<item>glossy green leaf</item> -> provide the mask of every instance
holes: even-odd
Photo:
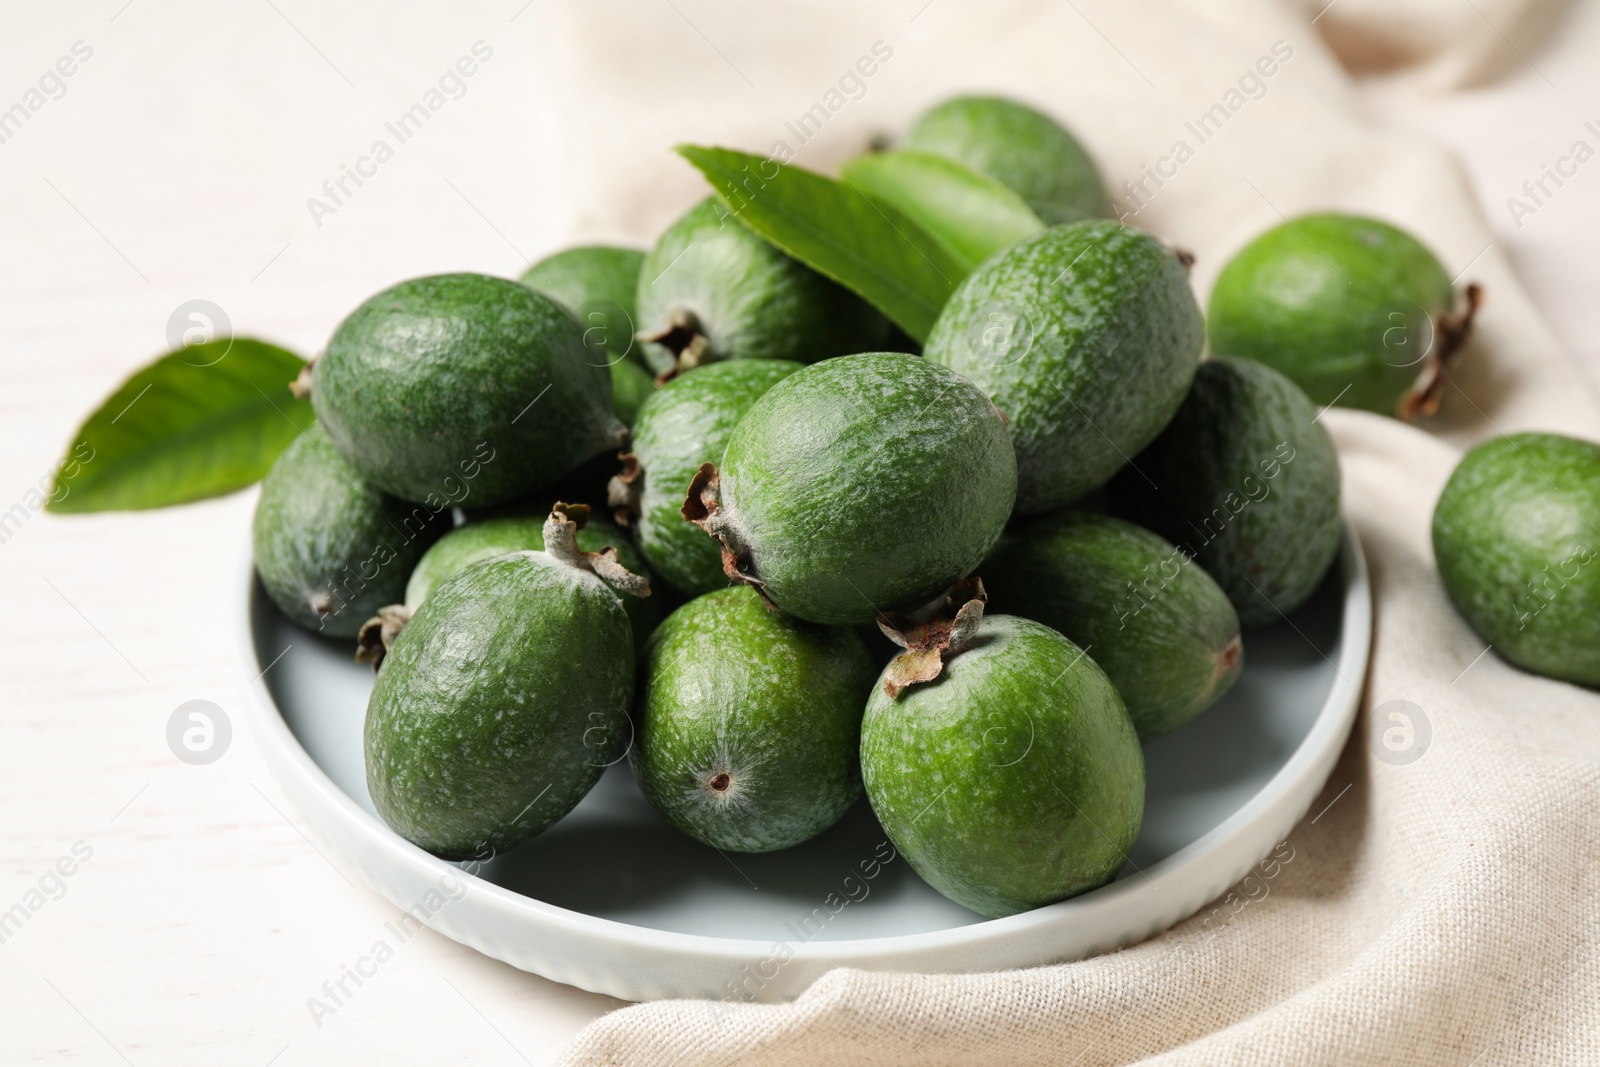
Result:
[[[280,452],[314,421],[310,402],[294,398],[287,388],[306,363],[298,355],[264,342],[234,337],[174,350],[135,373],[81,426],[59,467],[47,509],[58,513],[155,508],[229,493],[262,479]]]
[[[735,217],[776,247],[869,300],[914,339],[923,340],[951,292],[968,271],[943,245],[895,207],[876,203],[850,185],[792,165],[780,165],[764,157],[722,148],[681,145],[676,150],[703,173],[719,198]]]
[[[952,160],[923,152],[900,150],[862,156],[844,165],[843,179],[881,206],[893,207],[919,225],[970,272],[989,255],[1041,231],[1046,226],[1020,196],[996,180]]]

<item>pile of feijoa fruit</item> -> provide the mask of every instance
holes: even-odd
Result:
[[[958,283],[920,343],[859,292],[788,254],[711,196],[670,225],[650,251],[578,246],[535,263],[519,281],[467,273],[412,279],[377,294],[349,314],[294,389],[310,396],[318,421],[267,477],[254,525],[262,586],[293,621],[356,644],[377,671],[365,722],[366,777],[378,812],[402,837],[443,858],[484,858],[523,844],[571,811],[609,766],[626,758],[645,798],[685,836],[730,852],[788,849],[825,831],[865,795],[894,845],[932,887],[982,915],[1007,915],[1087,891],[1116,878],[1140,829],[1146,784],[1141,744],[1202,715],[1240,676],[1246,630],[1293,614],[1324,580],[1341,544],[1339,467],[1317,405],[1339,402],[1409,417],[1430,411],[1469,326],[1477,289],[1459,299],[1433,255],[1399,229],[1369,219],[1323,214],[1288,223],[1250,244],[1221,272],[1207,321],[1190,290],[1188,255],[1116,220],[1087,153],[1053,120],[1011,101],[968,96],[928,111],[904,142],[1011,194],[1038,217],[1037,232],[991,253]],[[1600,587],[1566,512],[1596,520],[1596,446],[1543,437],[1478,453],[1452,484],[1437,525],[1444,574],[1471,620],[1536,668],[1592,683],[1600,679],[1594,630]],[[1508,616],[1501,587],[1548,555],[1572,573],[1547,609]],[[1551,486],[1522,481],[1520,492],[1546,521],[1521,533],[1504,484],[1531,451],[1550,469]]]

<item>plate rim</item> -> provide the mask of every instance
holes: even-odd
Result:
[[[841,966],[883,963],[929,952],[956,951],[1021,940],[1066,923],[1082,913],[1116,909],[1169,883],[1182,882],[1235,838],[1249,834],[1254,823],[1281,824],[1280,836],[1297,824],[1326,784],[1357,715],[1370,659],[1373,607],[1366,557],[1351,521],[1345,516],[1337,565],[1341,572],[1341,647],[1333,684],[1306,737],[1264,785],[1226,819],[1194,841],[1132,876],[1069,899],[1021,913],[940,930],[876,937],[805,941],[791,945],[787,960]],[[407,842],[343,791],[312,758],[293,733],[268,688],[257,656],[252,604],[258,584],[248,536],[231,598],[235,673],[254,738],[275,779],[310,826],[332,844],[321,820],[337,818],[359,837],[368,854],[384,853],[411,877],[431,884],[452,877],[464,886],[462,901],[475,897],[488,906],[565,934],[578,934],[617,949],[648,949],[701,963],[740,966],[769,955],[778,941],[659,930],[563,908],[484,880]],[[1271,844],[1225,882],[1145,933],[1105,943],[1107,948],[1136,942],[1185,920],[1245,874],[1276,846]],[[371,888],[397,906],[405,908],[357,859],[336,848],[333,852]],[[640,995],[613,991],[636,984],[550,975],[555,979],[634,1000]],[[522,970],[526,965],[429,922],[440,933]],[[956,965],[949,970],[994,969]]]

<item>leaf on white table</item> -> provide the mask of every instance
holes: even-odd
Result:
[[[314,421],[310,402],[292,395],[288,387],[306,364],[301,357],[269,343],[236,337],[185,347],[167,354],[130,376],[80,427],[58,468],[46,509],[60,514],[163,507],[228,493],[261,480],[283,449]]]

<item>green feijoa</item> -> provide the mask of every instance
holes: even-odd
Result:
[[[958,371],[984,390],[1007,417],[1018,461],[1017,512],[1030,515],[1066,505],[1101,484],[1159,432],[1182,402],[1197,367],[1204,340],[1204,322],[1189,286],[1186,266],[1177,254],[1143,232],[1110,222],[1094,221],[1053,228],[993,255],[957,287],[926,341],[925,358]]]
[[[406,500],[479,507],[518,498],[553,482],[595,454],[621,443],[627,433],[611,410],[610,373],[584,344],[582,328],[563,305],[518,283],[482,275],[452,274],[412,279],[375,295],[344,320],[313,367],[310,386],[313,405],[335,446],[368,481]]]
[[[638,281],[645,254],[635,249],[603,245],[572,247],[533,263],[521,277],[522,283],[558,301],[574,313],[583,327],[586,342],[615,358],[631,357],[643,367],[643,357],[635,338]]]
[[[1073,135],[1049,117],[1032,108],[1000,97],[964,96],[948,100],[923,114],[911,128],[902,147],[931,153],[953,159],[994,178],[1021,196],[1038,216],[1050,225],[1110,215],[1110,205],[1093,161]]]
[[[873,809],[897,849],[930,885],[960,905],[996,918],[1044,905],[1104,885],[1118,874],[1138,834],[1144,806],[1144,763],[1136,731],[1118,693],[1105,674],[1078,646],[1043,624],[1011,615],[985,616],[969,645],[947,657],[942,676],[891,695],[877,687],[868,702],[861,733],[862,772]]]
[[[472,563],[435,588],[396,637],[378,673],[365,720],[365,760],[369,792],[380,815],[401,837],[448,859],[482,858],[514,848],[556,822],[583,798],[626,738],[634,684],[634,651],[628,618],[614,591],[594,573],[573,539],[572,524],[557,512],[544,529],[545,552],[518,552]]]
[[[633,433],[631,454],[623,456],[624,470],[611,483],[611,502],[634,531],[640,548],[665,581],[691,596],[727,586],[719,545],[683,518],[682,511],[691,481],[703,463],[718,463],[737,423],[762,394],[778,382],[802,368],[802,364],[786,360],[749,359],[710,364],[699,371],[670,379],[642,408]]]
[[[686,370],[717,360],[761,358],[811,362],[879,347],[888,335],[890,322],[861,298],[770,245],[737,220],[713,197],[701,202],[669,227],[646,257],[639,280],[637,306],[645,359],[658,374]]]
[[[631,360],[619,359],[611,364],[609,370],[612,383],[612,408],[617,417],[623,424],[631,427],[644,403],[657,389],[650,374],[639,365]]]
[[[1600,483],[1600,445],[1556,434],[1520,433],[1492,439],[1472,449],[1457,466],[1440,497],[1433,516],[1432,539],[1439,572],[1451,600],[1474,629],[1504,658],[1527,670],[1587,686],[1600,686]]]
[[[1012,526],[980,570],[993,606],[1048,625],[1085,649],[1113,681],[1143,741],[1167,733],[1203,712],[1233,685],[1243,665],[1238,614],[1219,585],[1176,546],[1150,531],[1114,518],[1089,512],[1067,511]]]
[[[629,755],[638,783],[651,804],[694,839],[728,851],[765,852],[797,845],[833,825],[862,794],[858,753],[863,705],[877,672],[858,636],[847,628],[818,626],[770,611],[753,590],[736,586],[706,594],[677,609],[661,624],[641,660],[635,743]]]
[[[1208,337],[1213,354],[1256,359],[1290,376],[1317,404],[1337,404],[1410,419],[1436,410],[1444,378],[1469,333],[1481,290],[1468,285],[1459,306],[1450,277],[1436,257],[1410,234],[1375,219],[1330,213],[1304,216],[1271,229],[1248,244],[1224,267],[1213,289],[1208,308]]]
[[[264,480],[253,521],[253,547],[256,569],[270,598],[294,623],[337,637],[354,637],[376,609],[400,599],[411,571],[428,546],[451,525],[448,511],[407,503],[385,494],[368,484],[333,447],[319,424],[314,424],[281,454]]]
[[[428,549],[418,561],[405,588],[404,603],[413,613],[442,582],[473,563],[520,551],[544,551],[543,516],[531,514],[524,516],[505,516],[469,523],[450,531]],[[614,525],[589,517],[576,534],[577,546],[585,552],[598,553],[614,547],[618,562],[630,573],[649,579],[651,575],[639,550]],[[619,596],[632,627],[636,650],[640,649],[661,618],[660,601],[655,597],[638,597],[619,590]]]
[[[998,540],[1014,502],[1017,469],[1003,417],[979,389],[956,373],[917,357],[894,353],[866,353],[807,366],[770,388],[735,426],[718,471],[707,465],[697,477],[684,512],[724,544],[727,566],[783,610],[814,622],[841,624],[868,622],[881,611],[910,609],[925,604],[979,564]]]
[[[1340,539],[1340,473],[1334,448],[1313,404],[1293,382],[1273,369],[1253,361],[1222,358],[1205,361],[1184,404],[1163,433],[1112,481],[1110,496],[1113,511],[1172,540],[1203,567],[1227,593],[1244,625],[1265,625],[1298,608],[1316,588],[1337,555]]]

